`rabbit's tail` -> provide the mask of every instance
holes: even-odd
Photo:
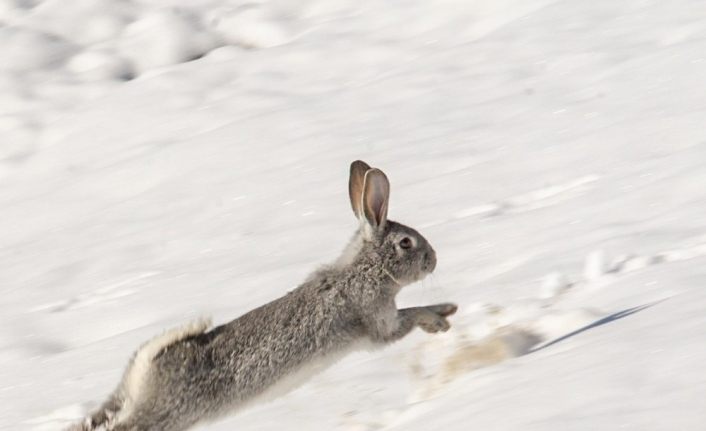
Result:
[[[139,403],[143,389],[150,374],[152,361],[164,348],[190,337],[204,333],[212,326],[209,318],[200,318],[180,327],[170,329],[148,341],[137,350],[130,361],[125,371],[121,381],[117,389],[101,407],[80,423],[71,427],[66,431],[89,431],[100,430],[110,431],[116,425],[130,416],[135,407]]]

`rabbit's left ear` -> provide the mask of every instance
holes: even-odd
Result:
[[[368,225],[377,231],[381,230],[384,226],[387,219],[388,204],[389,200],[390,188],[389,182],[385,174],[380,170],[376,168],[372,168],[367,171],[364,178],[363,197],[362,203],[363,205],[363,213]]]

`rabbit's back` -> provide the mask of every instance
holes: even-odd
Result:
[[[287,295],[255,309],[233,321],[169,345],[155,357],[146,384],[145,396],[152,399],[140,405],[155,406],[143,414],[151,416],[161,409],[178,409],[196,420],[203,417],[217,417],[264,398],[273,398],[288,392],[329,366],[350,351],[359,347],[363,332],[352,306],[346,303],[345,294],[315,280],[311,280]]]

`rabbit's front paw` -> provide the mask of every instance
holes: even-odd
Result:
[[[419,310],[422,312],[418,315],[417,323],[420,328],[426,332],[430,333],[445,332],[450,328],[450,324],[446,318],[457,311],[457,305],[450,303],[444,303],[423,307]]]

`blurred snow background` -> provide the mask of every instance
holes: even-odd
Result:
[[[401,293],[401,306],[453,300],[461,305],[452,331],[437,338],[418,333],[382,352],[354,354],[289,396],[200,429],[338,429],[351,431],[452,429],[537,430],[701,430],[706,420],[706,343],[706,168],[706,3],[701,1],[459,0],[410,1],[286,0],[246,2],[221,0],[0,0],[0,348],[0,430],[58,430],[102,401],[117,382],[129,355],[145,339],[195,316],[210,314],[222,323],[295,287],[315,266],[334,259],[354,229],[346,189],[348,163],[359,157],[385,170],[392,182],[391,218],[419,228],[438,250],[439,262],[435,275]]]

